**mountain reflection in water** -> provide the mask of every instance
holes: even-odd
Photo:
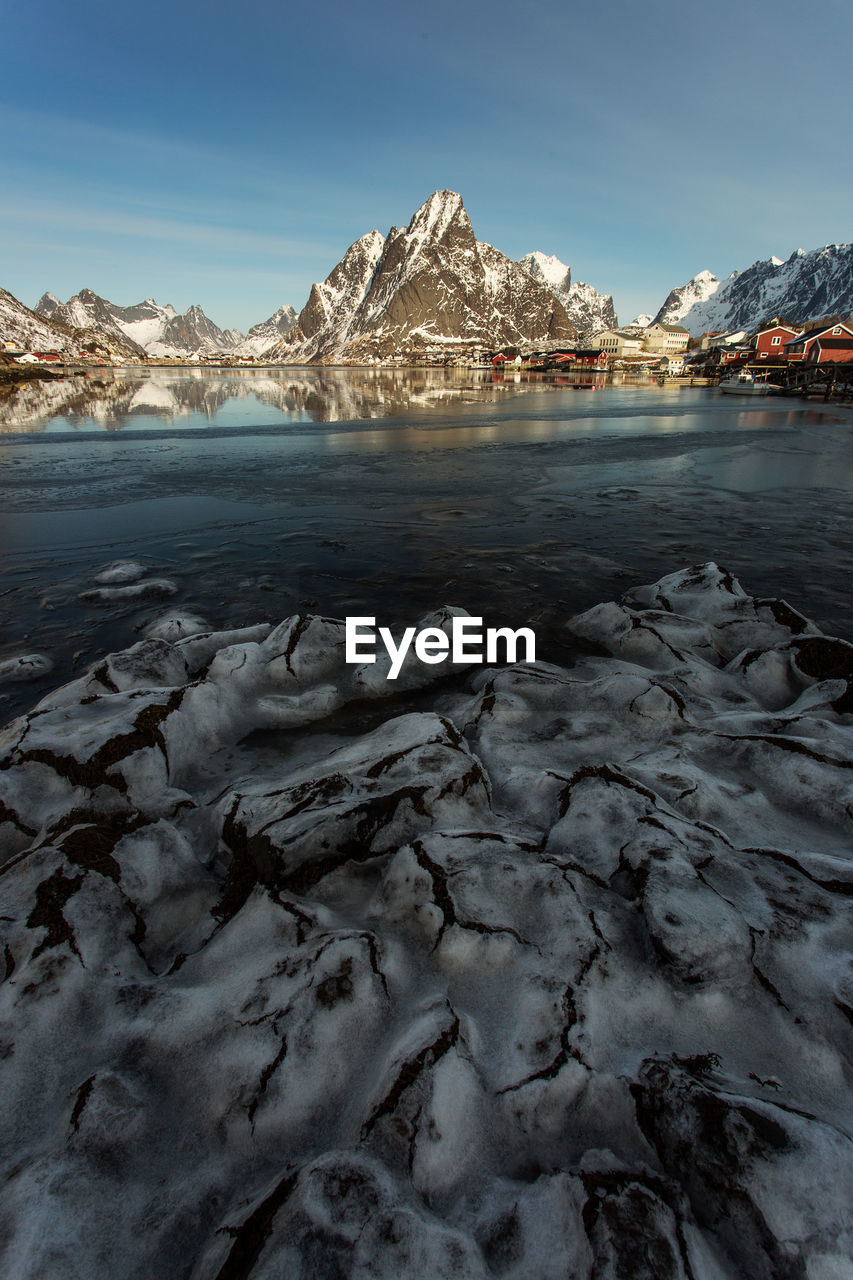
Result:
[[[603,387],[604,375],[547,376],[518,373],[503,375],[490,369],[396,368],[225,370],[159,368],[89,372],[55,380],[30,382],[16,387],[0,388],[0,432],[81,429],[116,430],[166,424],[194,428],[309,422],[321,423],[381,418],[457,403],[495,401],[510,392],[568,386]]]
[[[565,662],[568,620],[574,613],[685,566],[714,559],[759,596],[783,596],[835,635],[853,636],[851,521],[853,517],[853,420],[850,409],[781,398],[761,405],[696,387],[561,381],[540,376],[497,379],[488,370],[299,368],[264,371],[127,371],[25,385],[0,405],[0,661],[38,652],[54,663],[54,671],[32,682],[0,686],[0,722],[106,652],[126,648],[171,608],[202,618],[217,629],[315,611],[331,617],[373,615],[389,626],[410,625],[441,604],[459,605],[493,625],[534,626],[538,658]],[[98,577],[115,559],[137,562],[142,591],[102,597]]]

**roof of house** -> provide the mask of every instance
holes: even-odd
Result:
[[[676,324],[667,324],[660,322],[649,327],[654,328],[660,328],[668,332],[690,334],[686,327]]]
[[[849,335],[853,338],[853,330],[849,326],[842,323],[836,323],[837,324],[822,325],[800,333],[794,338],[783,344],[786,346],[804,343],[818,337],[823,334],[832,333],[835,328],[842,328]]]

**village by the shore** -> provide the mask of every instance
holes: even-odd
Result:
[[[340,367],[459,367],[504,369],[534,372],[633,373],[692,379],[703,377],[713,381],[743,369],[782,385],[790,366],[853,363],[853,319],[835,316],[796,326],[776,317],[752,332],[707,331],[695,339],[683,325],[660,323],[626,325],[587,336],[581,344],[544,344],[524,347],[508,345],[490,350],[470,341],[412,346],[389,355],[366,355],[357,360],[340,359]],[[271,362],[268,358],[198,350],[185,356],[137,357],[112,349],[109,343],[70,344],[46,349],[29,348],[17,340],[0,338],[0,370],[9,378],[68,372],[90,367],[284,368],[287,362]]]

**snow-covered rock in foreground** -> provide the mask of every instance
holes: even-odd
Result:
[[[849,904],[853,883],[853,646],[826,637],[785,602],[753,599],[725,572],[710,564],[676,574],[572,620],[582,654],[573,668],[525,663],[435,683],[443,668],[410,661],[395,685],[381,665],[345,666],[342,623],[316,617],[176,640],[149,639],[104,661],[6,728],[0,746],[4,982],[0,986],[4,1274],[48,1280],[152,1277],[335,1277],[692,1280],[850,1276],[853,1257],[850,1069],[853,1015]],[[452,610],[427,620],[448,630]]]

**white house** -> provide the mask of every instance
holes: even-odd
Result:
[[[669,356],[681,353],[686,349],[690,341],[690,335],[688,330],[680,325],[664,324],[659,322],[650,326],[644,331],[645,347],[647,351]]]
[[[595,335],[590,341],[590,346],[596,346],[610,357],[621,357],[643,354],[643,339],[635,331],[624,329],[610,329]]]

